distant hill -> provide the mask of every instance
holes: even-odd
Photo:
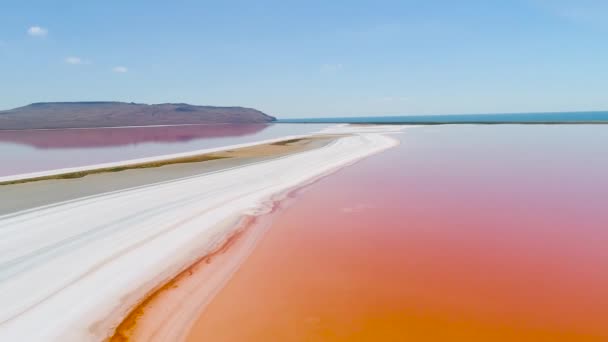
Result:
[[[237,124],[266,123],[276,120],[275,118],[255,109],[240,107],[227,107],[199,106],[180,103],[154,104],[155,105],[118,102],[49,102],[45,103],[34,103],[26,106],[0,112],[0,130],[31,129],[111,127],[192,124],[209,124],[232,123]]]

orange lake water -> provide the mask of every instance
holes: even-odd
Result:
[[[608,127],[585,125],[547,126],[502,125],[498,126],[463,125],[413,128],[398,136],[402,145],[341,170],[303,189],[292,204],[275,215],[272,226],[248,259],[203,312],[191,332],[190,341],[608,341]]]

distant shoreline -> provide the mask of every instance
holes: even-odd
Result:
[[[466,124],[491,125],[504,125],[508,124],[519,125],[553,125],[576,124],[608,124],[608,121],[557,121],[555,122],[551,121],[541,122],[509,121],[493,122],[475,121],[467,122],[469,121],[457,122],[437,122],[429,121],[431,122],[389,121],[388,122],[382,121],[358,121],[354,122],[334,121],[284,121],[278,120],[275,124],[310,124],[315,123],[340,124],[365,125],[376,125],[380,124],[385,125],[443,125]]]
[[[387,116],[338,117],[320,118],[280,119],[276,123],[338,123],[361,124],[396,124],[419,125],[460,124],[542,124],[546,125],[553,124],[604,124],[608,123],[608,111],[588,111],[586,112],[547,112],[525,113],[469,114],[422,115]]]

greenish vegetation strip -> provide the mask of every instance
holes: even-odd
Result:
[[[277,142],[271,144],[271,145],[280,146],[284,146],[298,142],[299,142],[305,139],[303,138],[299,138],[295,139],[291,139]]]
[[[211,153],[202,155],[189,157],[169,159],[151,162],[136,164],[129,164],[122,166],[95,169],[58,174],[31,178],[21,179],[12,181],[0,182],[0,186],[5,185],[10,185],[47,180],[57,180],[81,178],[88,175],[104,173],[118,172],[133,169],[137,169],[154,168],[172,164],[188,163],[201,162],[220,159],[231,158],[230,156],[222,156]]]

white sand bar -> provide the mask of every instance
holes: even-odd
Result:
[[[0,216],[0,341],[103,341],[127,313],[148,293],[209,252],[231,232],[237,219],[243,215],[262,211],[275,196],[372,154],[394,146],[398,141],[382,134],[382,127],[373,132],[351,130],[352,135],[340,138],[324,147],[237,168],[97,195]]]
[[[308,135],[292,135],[260,141],[213,148],[203,149],[193,151],[141,158],[112,162],[97,164],[82,166],[65,168],[34,172],[5,176],[0,177],[0,183],[7,182],[11,182],[35,178],[53,176],[71,173],[87,171],[98,169],[102,169],[135,165],[155,162],[172,159],[184,158],[222,151],[247,147],[263,144],[268,144],[293,139],[305,138]]]

